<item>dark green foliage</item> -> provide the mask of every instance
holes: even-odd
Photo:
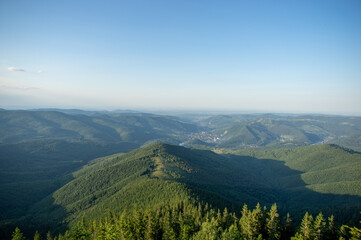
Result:
[[[36,231],[34,235],[34,236],[33,240],[41,240],[41,237],[38,231]]]
[[[266,150],[245,150],[233,151],[233,153],[245,156],[252,156],[258,159],[267,159],[280,160],[291,169],[296,170],[292,176],[288,176],[281,172],[280,168],[271,170],[284,175],[280,180],[274,183],[282,186],[286,188],[296,188],[306,184],[308,188],[321,193],[344,194],[356,195],[361,196],[361,154],[357,152],[331,144],[332,145],[324,145],[312,146],[290,149]]]
[[[151,239],[158,235],[160,226],[164,228],[169,239],[176,235],[188,240],[196,232],[205,239],[214,234],[219,238],[231,239],[243,234],[256,238],[261,235],[270,239],[286,239],[294,233],[290,220],[279,228],[278,210],[281,216],[291,211],[295,223],[300,223],[305,210],[316,217],[320,210],[326,215],[334,214],[336,219],[342,223],[356,221],[360,209],[361,183],[361,154],[335,145],[323,145],[273,150],[243,150],[215,149],[217,153],[162,144],[151,144],[160,140],[177,144],[181,142],[209,149],[219,146],[234,147],[265,146],[269,149],[284,146],[294,147],[333,141],[359,149],[360,118],[329,116],[299,116],[289,117],[270,115],[220,116],[207,120],[207,127],[215,128],[212,133],[221,136],[220,141],[209,143],[193,137],[200,128],[171,117],[142,114],[101,114],[72,112],[72,115],[51,111],[1,111],[0,118],[1,129],[0,134],[0,238],[7,235],[3,233],[17,225],[26,233],[38,228],[43,235],[49,230],[57,233],[62,231],[70,224],[75,230],[77,222],[84,216],[91,221],[106,218],[109,210],[117,212],[132,209],[136,203],[140,216],[137,229],[141,232],[132,232],[137,236],[144,231],[144,238]],[[155,207],[164,204],[176,204],[188,200],[192,202],[208,203],[220,209],[229,208],[216,214],[209,212],[205,222],[200,216],[193,220],[182,215],[175,219],[176,212],[172,211],[158,224],[156,212],[142,212],[149,206]],[[242,219],[231,214],[239,211],[244,202],[253,207],[258,202],[269,207],[277,201],[278,207],[271,217],[267,211],[258,207],[248,213],[250,221],[248,234],[238,227]],[[313,223],[313,237],[328,239],[339,229],[329,219],[330,225],[325,227],[325,220],[317,216]],[[122,238],[122,235],[113,236],[109,227],[112,223],[103,222],[101,234],[109,238]],[[148,146],[126,154],[119,154],[91,160],[106,155],[129,151],[144,144]],[[89,238],[87,234],[83,235],[83,227],[78,225],[78,238]],[[122,234],[135,230],[133,225],[123,229]],[[144,226],[140,219],[154,219]],[[347,236],[351,234],[348,228],[344,227]]]
[[[155,206],[189,200],[196,202],[209,203],[221,209],[226,207],[232,211],[239,211],[244,202],[254,207],[258,201],[267,206],[271,206],[273,202],[279,202],[278,206],[272,206],[272,215],[267,215],[267,211],[258,205],[253,211],[245,212],[236,223],[244,226],[239,233],[245,237],[256,238],[260,235],[267,236],[272,239],[281,239],[278,216],[278,210],[282,215],[289,211],[294,215],[297,223],[301,221],[303,212],[307,209],[315,215],[321,209],[328,214],[335,214],[342,221],[350,220],[350,214],[343,210],[345,206],[359,208],[360,196],[337,196],[317,193],[308,189],[300,176],[302,172],[293,170],[283,164],[280,160],[260,159],[248,156],[232,155],[221,155],[208,151],[192,149],[165,144],[155,144],[124,154],[118,154],[92,161],[83,168],[72,175],[76,178],[71,181],[46,198],[34,205],[26,217],[27,227],[34,225],[42,225],[44,229],[52,229],[56,231],[62,231],[68,224],[72,226],[84,216],[91,221],[106,217],[108,210],[119,212],[132,209],[135,203],[141,211],[150,206]],[[350,163],[359,161],[360,154],[348,151],[333,145],[328,146],[313,146],[301,149],[294,149],[271,151],[248,151],[247,154],[253,156],[261,156],[284,159],[292,159],[292,155],[299,158],[300,162],[313,160],[317,166],[324,166],[316,151],[324,151],[325,159],[329,154],[333,154],[328,163],[333,167],[344,162]],[[196,227],[192,224],[186,224],[180,229],[173,228],[174,223],[166,219],[163,223],[170,239],[174,232],[181,232],[185,238]],[[234,219],[229,215],[228,211],[218,213],[216,221],[221,222],[221,227],[234,223]],[[204,225],[204,231],[213,229],[212,217],[208,217],[208,223]],[[282,230],[286,234],[292,233],[292,226],[289,221]],[[149,229],[149,236],[154,234],[152,225],[143,225],[141,229]],[[288,180],[298,175],[299,179],[295,182]],[[184,217],[176,221],[189,222]],[[245,151],[237,153],[242,155]]]
[[[25,236],[24,238],[23,234],[18,227],[17,227],[12,235],[12,240],[25,240]]]
[[[284,222],[278,221],[277,209],[275,203],[272,207],[270,211],[260,211],[261,208],[259,204],[254,210],[249,210],[246,204],[243,206],[242,215],[239,222],[236,213],[229,213],[225,208],[223,211],[211,209],[186,201],[182,202],[162,205],[144,210],[140,210],[136,206],[131,210],[120,213],[114,213],[110,212],[104,217],[95,221],[87,221],[83,218],[73,226],[63,235],[60,234],[53,239],[49,231],[46,239],[79,240],[102,239],[176,239],[182,240],[195,239],[216,240],[220,239],[225,240],[234,240],[243,239],[247,240],[258,239],[318,239],[322,240],[333,239],[359,239],[360,235],[360,230],[354,227],[344,226],[338,230],[331,232],[327,230],[333,227],[331,222],[327,225],[323,220],[322,214],[319,214],[314,222],[312,216],[306,213],[297,233],[291,233],[287,232],[289,222]],[[16,239],[25,239],[17,227],[13,235],[21,237]],[[261,224],[264,219],[267,224]]]
[[[280,239],[281,235],[281,228],[279,219],[279,215],[277,212],[277,206],[275,203],[271,208],[267,218],[266,225],[268,239]]]

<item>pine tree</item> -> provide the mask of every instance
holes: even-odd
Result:
[[[216,240],[218,237],[218,224],[216,219],[214,218],[212,218],[210,222],[204,222],[202,225],[201,229],[194,237],[194,239],[211,240]]]
[[[261,207],[259,203],[255,206],[257,207],[252,211],[252,218],[251,223],[253,235],[254,237],[262,235],[262,229],[265,227],[263,226],[266,221],[266,217],[264,213],[261,209]]]
[[[239,223],[241,230],[242,237],[245,239],[251,239],[253,236],[252,228],[251,224],[251,213],[246,204],[244,204],[242,211],[242,215],[240,220]]]
[[[233,224],[232,223],[232,221],[228,212],[228,211],[226,207],[223,212],[222,223],[222,229],[225,229],[229,227],[229,225]]]
[[[280,225],[279,218],[278,220],[279,215],[277,212],[277,205],[275,204],[273,204],[268,215],[266,225],[268,237],[268,239],[280,239],[280,234],[281,236],[280,229]]]
[[[40,240],[41,238],[41,237],[38,231],[36,231],[34,235],[34,238],[32,239],[36,240]]]
[[[237,240],[241,239],[241,234],[238,230],[235,224],[232,224],[229,229],[223,232],[221,238],[223,240]]]
[[[281,239],[287,240],[291,238],[294,234],[295,230],[292,220],[289,213],[287,213],[286,218],[283,229]]]
[[[338,238],[339,236],[337,227],[335,222],[334,217],[332,214],[331,217],[328,218],[328,226],[325,233],[325,240],[339,239]]]
[[[157,224],[155,220],[155,218],[150,208],[147,208],[147,209],[144,215],[144,220],[146,228],[145,230],[144,239],[148,240],[155,239],[157,234],[156,225]]]
[[[170,239],[168,240],[176,239],[176,235],[173,228],[172,227],[170,216],[169,210],[168,212],[167,210],[163,219],[163,232],[162,239]]]
[[[142,220],[143,220],[142,213],[140,210],[139,211],[135,205],[135,207],[133,211],[133,230],[135,239],[143,239],[144,237],[144,232],[145,228],[144,224]]]
[[[47,231],[46,240],[53,240],[50,230],[48,233]]]
[[[25,237],[24,237],[22,232],[21,231],[17,226],[15,229],[15,230],[12,235],[12,240],[25,240]]]
[[[316,217],[314,224],[313,231],[314,239],[317,240],[324,239],[324,236],[326,228],[326,224],[323,217],[322,213],[318,213],[320,214]]]
[[[302,221],[301,226],[299,232],[303,238],[305,240],[311,239],[313,235],[313,218],[311,214],[310,216],[308,212],[307,211]]]

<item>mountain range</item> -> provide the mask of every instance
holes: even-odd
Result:
[[[2,238],[6,238],[16,225],[25,229],[62,232],[80,220],[82,216],[96,220],[105,216],[109,211],[120,212],[137,206],[142,209],[186,201],[208,204],[214,207],[239,212],[245,203],[253,207],[258,203],[267,206],[277,203],[281,214],[291,213],[298,222],[305,212],[332,214],[341,222],[357,222],[361,208],[361,154],[357,151],[360,147],[359,140],[361,118],[337,116],[312,116],[240,115],[185,118],[129,112],[125,114],[82,114],[76,111],[70,114],[59,111],[15,111],[1,110],[0,115],[0,197],[0,233]],[[329,142],[348,143],[337,145]]]

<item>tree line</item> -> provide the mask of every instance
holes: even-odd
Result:
[[[191,203],[182,201],[177,203],[167,204],[152,208],[148,207],[146,210],[138,209],[136,205],[132,211],[125,211],[119,214],[108,212],[108,216],[99,220],[87,221],[84,217],[76,224],[63,234],[54,236],[49,232],[43,236],[36,230],[33,240],[88,240],[143,239],[147,240],[164,239],[180,240],[191,239],[214,240],[218,239],[225,240],[234,240],[238,239],[257,240],[267,239],[274,240],[309,240],[332,240],[361,239],[361,230],[355,227],[351,227],[346,225],[339,226],[335,221],[333,216],[326,218],[321,212],[314,218],[310,213],[306,212],[300,225],[296,227],[288,213],[286,217],[281,219],[277,211],[277,205],[273,204],[269,210],[265,207],[262,208],[259,203],[252,211],[246,204],[243,207],[239,218],[235,213],[228,212],[227,207],[223,211],[213,209],[207,203],[203,206],[200,204],[196,205]],[[26,238],[19,228],[16,228],[12,235],[12,240],[25,240]]]

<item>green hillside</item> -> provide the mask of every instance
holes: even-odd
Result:
[[[84,215],[89,219],[97,219],[106,216],[108,211],[121,212],[126,209],[131,209],[135,205],[144,210],[148,205],[152,207],[170,203],[176,203],[182,201],[190,201],[208,203],[220,208],[227,207],[238,212],[244,203],[254,206],[259,202],[264,205],[269,206],[275,202],[279,205],[281,213],[292,212],[296,220],[301,218],[305,211],[316,213],[323,209],[325,213],[337,215],[342,209],[353,207],[360,210],[361,195],[359,189],[361,184],[359,171],[353,169],[361,162],[361,154],[357,153],[332,145],[319,146],[271,151],[242,151],[220,155],[210,151],[199,150],[164,144],[155,144],[124,154],[119,154],[92,161],[82,169],[72,174],[75,179],[35,205],[24,220],[30,225],[54,229],[54,226],[63,226],[68,223],[72,225]],[[328,174],[333,174],[338,167],[352,174],[352,176],[344,177],[337,175],[333,178]],[[322,171],[319,179],[312,175],[313,171]],[[309,167],[309,161],[314,162],[317,167],[313,168]],[[351,218],[339,216],[343,221]],[[295,164],[300,161],[304,164]],[[333,155],[332,159],[326,157]],[[320,155],[326,156],[320,159]]]
[[[125,143],[117,143],[109,144],[89,142],[71,142],[60,140],[34,140],[18,143],[4,144],[0,144],[0,219],[7,219],[17,218],[21,216],[35,203],[62,186],[73,178],[71,173],[81,167],[94,158],[124,151],[129,151],[137,147],[137,144]]]
[[[0,237],[17,225],[30,229],[63,231],[68,224],[73,224],[84,215],[90,219],[104,218],[109,210],[117,212],[133,208],[135,204],[142,209],[187,201],[204,204],[239,212],[244,203],[254,208],[258,202],[268,207],[276,202],[282,215],[290,211],[298,223],[306,211],[316,215],[321,209],[327,215],[334,214],[340,222],[358,222],[356,213],[361,211],[361,154],[355,151],[360,148],[360,117],[322,116],[239,115],[198,118],[191,124],[174,117],[128,112],[83,112],[78,110],[60,111],[13,111],[1,110],[0,117]],[[195,149],[165,144],[155,142],[164,142],[200,148]],[[351,146],[354,150],[330,144],[325,142],[335,142],[345,146]]]
[[[117,153],[126,152],[153,141],[165,141],[178,143],[183,140],[188,133],[199,130],[197,126],[176,120],[171,117],[137,113],[112,112],[112,115],[106,115],[102,112],[85,112],[77,110],[64,111],[71,114],[56,111],[43,110],[35,111],[26,111],[18,110],[14,111],[2,110],[0,114],[0,217],[1,221],[12,221],[24,215],[31,206],[73,179],[71,173],[81,168],[89,161],[95,158]]]
[[[281,161],[288,167],[294,170],[299,171],[299,175],[306,187],[320,193],[345,194],[361,196],[361,154],[352,150],[340,147],[336,145],[331,144],[327,145],[320,145],[289,149],[267,150],[249,150],[231,151],[235,154],[245,156],[252,156],[258,159],[269,159]],[[282,186],[292,187],[297,187],[297,185],[293,186],[288,186],[290,178],[288,177],[278,183]]]
[[[12,143],[29,140],[40,139],[54,139],[72,141],[120,142],[129,142],[138,144],[142,144],[148,141],[156,139],[170,140],[171,141],[180,138],[186,134],[198,130],[198,126],[176,120],[170,117],[153,115],[117,115],[113,116],[105,115],[97,115],[93,116],[81,115],[71,115],[53,111],[22,111],[0,111],[0,143]]]
[[[334,143],[357,150],[361,151],[361,143],[360,139],[361,131],[361,117],[336,116],[316,115],[296,115],[290,116],[284,115],[258,114],[248,115],[244,114],[242,115],[223,115],[211,117],[200,122],[199,124],[205,127],[212,129],[212,136],[218,138],[215,145],[225,148],[242,148],[255,147],[280,148],[306,146],[316,144]]]
[[[74,173],[75,179],[61,188],[52,195],[37,204],[30,213],[33,221],[47,222],[51,224],[57,223],[64,218],[68,221],[78,220],[83,215],[93,218],[106,215],[107,210],[118,211],[131,208],[136,204],[140,207],[153,206],[169,202],[175,202],[190,199],[197,199],[222,205],[230,202],[223,196],[213,191],[221,186],[229,186],[235,179],[237,182],[236,187],[257,186],[257,184],[239,174],[232,169],[232,162],[209,151],[194,150],[163,144],[157,144],[138,149],[126,154],[114,155],[110,157],[92,162],[81,170]],[[52,223],[48,216],[52,216],[54,222]],[[224,173],[230,173],[229,177]],[[198,187],[203,185],[203,189]]]

